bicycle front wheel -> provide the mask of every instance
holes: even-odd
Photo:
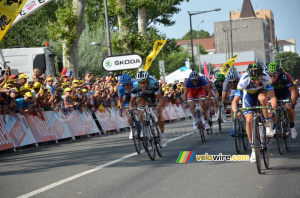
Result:
[[[238,154],[240,154],[241,150],[242,139],[241,126],[241,122],[240,124],[239,120],[235,119],[234,124],[234,129],[235,143],[235,147]]]
[[[219,133],[222,132],[221,121],[222,123],[222,117],[221,119],[222,114],[222,110],[221,105],[219,105],[218,114],[218,123]]]
[[[263,127],[263,135],[262,139],[263,151],[262,149],[263,153],[262,151],[264,162],[265,168],[268,169],[269,169],[269,160],[270,152],[269,154],[270,144],[270,138],[266,137],[266,129],[267,128]]]
[[[258,120],[255,120],[254,125],[254,132],[253,139],[255,150],[256,162],[258,173],[260,174],[262,173],[261,168],[261,158],[262,160],[261,154],[262,156],[261,149],[261,140],[259,131],[259,127]]]
[[[283,139],[284,135],[283,126],[281,111],[278,112],[281,112],[277,114],[276,121],[276,139],[278,147],[278,148],[280,155],[281,155],[285,154],[283,152]]]
[[[141,147],[142,141],[140,135],[140,130],[138,124],[136,120],[132,119],[131,123],[131,127],[133,138],[135,148],[137,153],[140,154],[141,154]]]
[[[158,124],[156,123],[154,117],[152,117],[152,124],[154,124],[150,127],[153,129],[152,131],[155,143],[157,153],[159,157],[162,157],[162,149],[161,145],[160,132]]]
[[[290,121],[287,120],[287,116],[285,113],[285,117],[286,121],[285,122],[287,126],[284,127],[285,130],[283,130],[283,138],[285,142],[285,146],[287,151],[291,150],[290,149],[291,133],[292,132],[290,132],[287,134],[286,135],[286,131],[290,131],[290,127],[289,126],[288,122]]]
[[[240,123],[242,135],[242,139],[244,151],[246,151],[248,148],[249,143],[248,140],[247,134],[245,128],[245,122],[246,124],[245,119],[243,116],[240,121],[241,125]]]
[[[143,126],[143,140],[146,152],[147,152],[149,157],[153,162],[155,159],[155,155],[156,149],[153,135],[152,134],[150,124],[149,126],[148,121],[144,121]]]
[[[202,143],[203,142],[205,141],[204,128],[203,129],[200,113],[202,113],[198,110],[197,109],[196,114],[197,124],[199,131],[201,139]]]

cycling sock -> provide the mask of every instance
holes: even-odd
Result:
[[[290,122],[290,128],[294,128],[294,122]]]
[[[266,127],[267,126],[271,126],[271,118],[265,118]]]

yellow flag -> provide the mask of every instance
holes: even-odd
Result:
[[[144,70],[147,71],[148,71],[148,70],[150,67],[153,61],[162,48],[166,42],[168,40],[159,40],[155,41],[155,43],[153,47],[153,51],[148,55],[146,59],[146,63],[144,67]]]
[[[224,74],[226,77],[226,75],[229,71],[233,65],[238,56],[238,54],[236,55],[225,63],[224,63],[220,72],[220,74]]]
[[[17,16],[27,1],[25,0],[6,0],[2,1],[0,0],[0,41],[1,41],[6,33]]]

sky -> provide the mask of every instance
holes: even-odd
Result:
[[[210,34],[214,33],[214,22],[225,21],[229,21],[229,14],[230,10],[234,10],[236,12],[242,8],[243,0],[189,0],[189,2],[182,2],[179,8],[182,10],[171,18],[177,22],[174,25],[169,27],[161,25],[155,25],[161,33],[166,34],[167,38],[174,38],[179,39],[186,33],[190,30],[190,27],[188,11],[202,11],[213,10],[217,8],[221,8],[221,10],[217,12],[213,12],[196,15],[192,16],[192,21],[193,29],[196,30],[200,22],[203,20],[205,21],[199,26],[199,30],[202,29],[209,32]],[[296,49],[298,54],[300,54],[300,10],[299,12],[300,4],[300,0],[251,0],[252,5],[254,10],[262,10],[269,9],[273,12],[274,16],[275,28],[275,35],[278,39],[285,39],[292,38],[296,39]]]

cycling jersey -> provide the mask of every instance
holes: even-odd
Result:
[[[126,107],[129,105],[130,100],[131,92],[128,93],[122,85],[119,85],[118,90],[118,96],[120,101],[123,100],[125,108]],[[133,87],[133,83],[136,81],[132,80],[131,83],[131,87]]]
[[[272,85],[272,81],[270,77],[267,73],[263,72],[263,76],[261,77],[261,81],[259,85],[260,86],[255,87],[252,83],[247,72],[244,74],[243,74],[238,83],[236,93],[235,91],[235,96],[242,97],[243,93],[243,90],[250,94],[255,94],[259,92],[261,90],[265,90],[267,91],[274,90],[273,86]]]
[[[274,81],[272,84],[274,88],[276,98],[281,99],[285,99],[290,98],[291,95],[289,90],[288,89],[288,88],[293,87],[293,82],[292,82],[287,74],[283,72],[280,72],[278,77],[275,83]]]
[[[220,97],[222,95],[223,85],[219,85],[219,83],[217,79],[214,83],[214,84],[216,88],[219,93]]]
[[[188,90],[188,100],[194,100],[195,98],[199,98],[205,96],[205,92],[204,88],[207,84],[208,85],[207,81],[203,78],[199,76],[197,85],[195,85],[193,84],[191,79],[189,77],[188,79],[185,86]]]
[[[143,97],[146,101],[149,98],[151,98],[152,102],[154,102],[155,98],[156,95],[160,94],[159,85],[158,81],[153,77],[154,76],[149,75],[149,78],[146,89],[143,91],[142,91],[138,82],[139,81],[135,81],[132,88],[131,95],[133,97]]]

